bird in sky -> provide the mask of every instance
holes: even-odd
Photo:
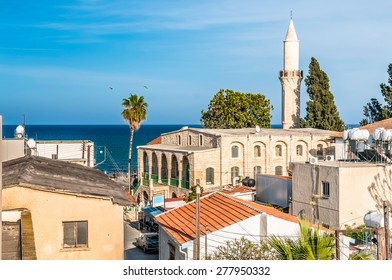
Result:
[[[143,87],[146,89],[148,89],[148,87],[146,86]]]
[[[108,88],[111,90],[113,90],[113,88],[111,87]]]

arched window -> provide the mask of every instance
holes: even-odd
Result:
[[[203,146],[203,135],[199,135],[199,146]]]
[[[191,146],[192,144],[192,137],[190,134],[188,137],[188,145]]]
[[[275,169],[275,175],[283,175],[283,167],[281,166],[276,166]]]
[[[261,147],[259,145],[255,145],[257,146],[254,146],[254,157],[261,157]]]
[[[206,169],[206,184],[214,184],[214,168],[210,167]]]
[[[257,174],[261,174],[261,169],[262,171],[261,166],[255,166],[254,169],[254,178],[258,177],[257,176]]]
[[[322,144],[318,144],[317,147],[317,156],[323,156],[323,145]]]
[[[181,135],[178,135],[178,145],[181,145]]]
[[[232,146],[231,150],[232,158],[238,158],[239,156],[239,147],[237,145],[233,145],[235,146]]]
[[[275,154],[277,157],[281,157],[282,155],[282,145],[278,144],[277,146],[276,144],[275,150]]]
[[[233,180],[233,178],[238,177],[239,177],[239,167],[235,167],[237,166],[231,168],[231,180]]]
[[[297,145],[296,148],[296,155],[299,156],[303,156],[303,146],[301,145]]]

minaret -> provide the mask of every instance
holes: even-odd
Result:
[[[299,43],[292,19],[290,19],[290,22],[284,43],[284,62],[283,69],[280,73],[280,79],[282,87],[282,123],[283,129],[294,128],[299,128],[300,112],[300,86],[303,75],[303,72],[299,70]]]

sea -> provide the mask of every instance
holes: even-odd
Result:
[[[94,142],[94,149],[96,164],[96,168],[106,173],[111,174],[114,172],[127,172],[128,154],[129,149],[130,129],[128,125],[35,125],[25,124],[26,138],[37,140],[89,140]],[[161,134],[178,130],[185,126],[198,128],[202,125],[192,124],[168,124],[162,125],[142,124],[139,130],[135,131],[134,135],[132,151],[132,160],[131,165],[132,171],[136,171],[138,167],[137,164],[137,147],[148,144],[151,141],[159,137]],[[14,138],[15,130],[18,125],[3,125],[3,138]],[[272,128],[281,128],[281,125],[271,125]]]
[[[94,142],[94,151],[96,164],[96,168],[108,174],[112,174],[117,171],[123,172],[127,172],[128,164],[128,158],[130,134],[130,129],[128,125],[30,125],[26,124],[25,127],[26,138],[31,139],[44,141],[45,140],[89,140]],[[133,171],[137,171],[137,146],[145,145],[159,136],[163,133],[174,131],[186,126],[191,127],[200,128],[200,125],[181,124],[165,125],[142,125],[139,130],[135,131],[133,141],[131,167]],[[15,132],[17,125],[3,125],[3,138],[14,138]]]

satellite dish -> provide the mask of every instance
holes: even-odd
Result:
[[[260,128],[257,124],[255,128],[256,133],[259,133],[260,132]]]
[[[36,141],[34,139],[30,138],[27,142],[28,147],[32,149],[36,147]]]
[[[18,138],[22,138],[24,136],[25,130],[23,126],[21,125],[19,125],[15,130],[15,136]]]

